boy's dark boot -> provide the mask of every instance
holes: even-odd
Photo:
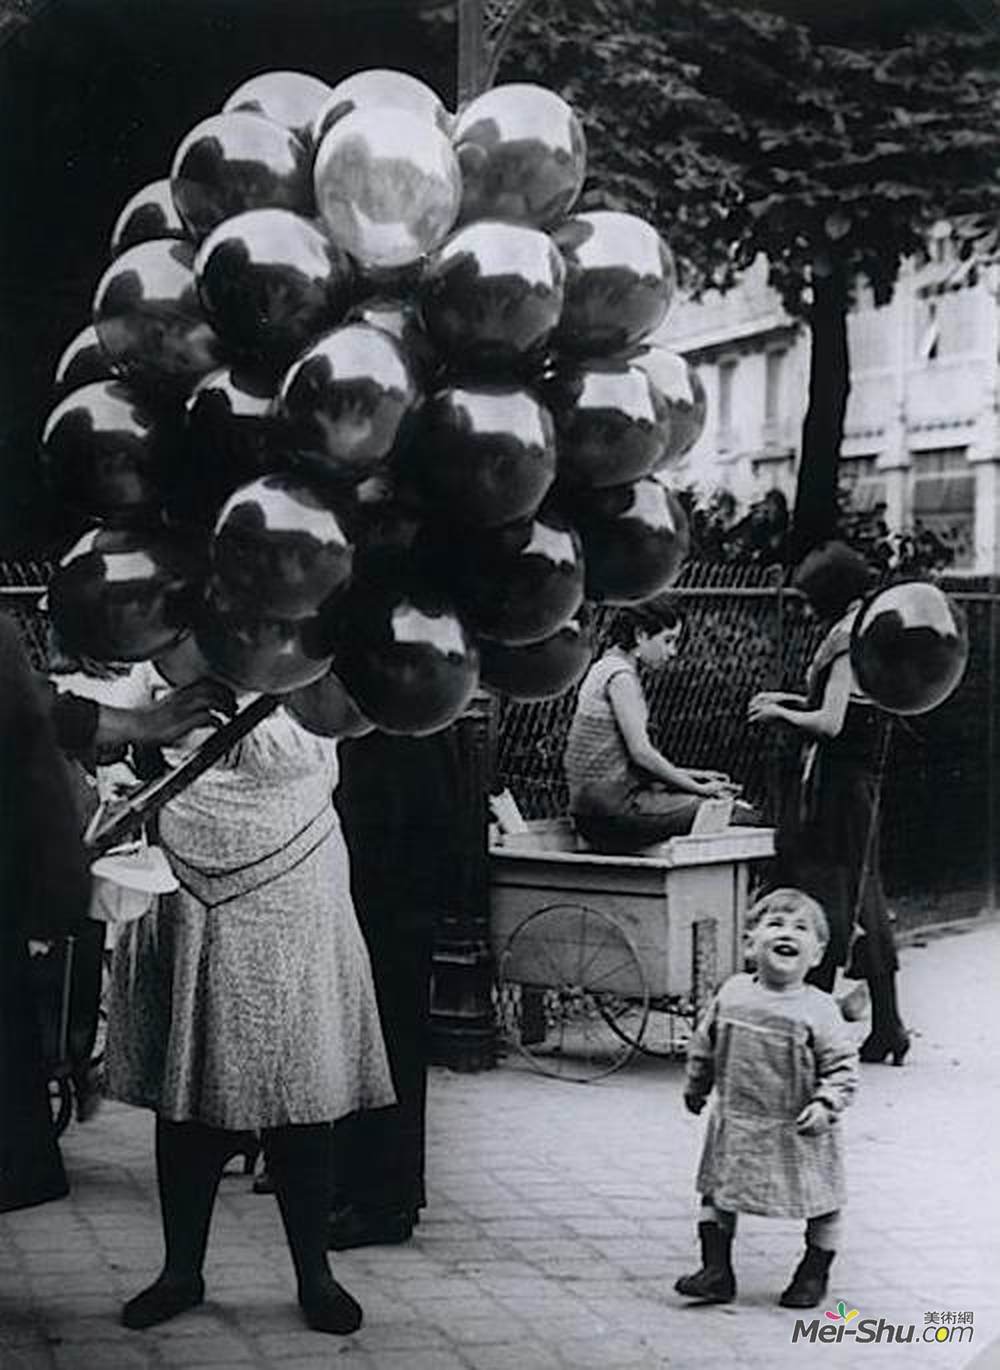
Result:
[[[698,1228],[702,1257],[702,1268],[695,1273],[680,1277],[675,1283],[674,1289],[682,1295],[708,1303],[720,1303],[732,1301],[736,1293],[735,1275],[731,1263],[731,1252],[733,1233],[725,1231],[719,1224],[713,1221],[700,1222]]]
[[[161,1323],[204,1301],[203,1266],[212,1212],[231,1134],[195,1122],[177,1123],[156,1119],[156,1158],[158,1187],[166,1253],[163,1271],[153,1284],[125,1304],[121,1321],[126,1328],[141,1330]]]
[[[815,1307],[823,1300],[827,1290],[829,1271],[835,1252],[807,1244],[805,1252],[788,1285],[779,1298],[779,1304],[786,1308],[805,1309]]]
[[[327,1258],[327,1236],[333,1188],[333,1129],[327,1125],[291,1125],[266,1131],[263,1144],[297,1278],[299,1304],[310,1329],[342,1335],[356,1331],[362,1325],[362,1308],[332,1276]]]

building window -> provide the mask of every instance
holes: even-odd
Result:
[[[848,497],[850,511],[855,512],[870,512],[886,504],[886,486],[884,474],[877,469],[877,457],[872,454],[841,459],[839,470],[839,485]]]
[[[765,409],[764,416],[766,424],[775,425],[781,416],[781,386],[785,353],[781,350],[772,349],[766,353],[765,366]]]
[[[916,529],[934,533],[953,549],[955,567],[968,569],[974,565],[976,490],[975,472],[969,467],[965,446],[925,451],[913,454],[911,467],[913,523]]]

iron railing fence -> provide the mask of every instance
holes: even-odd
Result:
[[[754,729],[746,723],[746,705],[753,693],[762,688],[800,688],[820,631],[804,613],[800,596],[784,587],[778,570],[750,566],[689,563],[672,593],[685,624],[680,655],[666,671],[646,678],[654,739],[668,755],[686,764],[724,769],[743,783],[747,797],[771,810],[788,766],[795,764],[797,745],[780,729]],[[996,850],[1000,836],[997,806],[998,755],[1000,584],[995,577],[945,579],[942,586],[962,605],[969,623],[970,661],[963,683],[948,702],[927,716],[896,721],[884,785],[882,866],[891,893],[948,900],[962,912],[995,906]],[[555,699],[531,704],[501,700],[496,721],[495,774],[512,792],[526,817],[551,817],[567,810],[561,759],[575,703],[575,691]],[[47,620],[38,603],[51,568],[43,562],[0,561],[0,608],[17,619],[34,664],[43,669],[47,659]],[[611,612],[597,612],[598,641],[603,643]]]

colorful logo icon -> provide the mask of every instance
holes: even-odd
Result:
[[[836,1305],[837,1312],[826,1310],[825,1313],[826,1318],[834,1322],[838,1322],[849,1323],[854,1317],[858,1316],[859,1310],[855,1308],[848,1311],[845,1301],[841,1300]]]

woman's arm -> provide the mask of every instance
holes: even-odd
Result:
[[[758,694],[751,699],[748,709],[748,719],[750,723],[782,721],[814,738],[834,738],[842,729],[850,697],[853,680],[849,655],[845,652],[835,660],[829,673],[820,707],[810,710],[797,710],[777,701],[771,693]]]
[[[608,692],[613,711],[631,760],[636,766],[675,790],[705,797],[722,797],[730,792],[722,780],[699,780],[687,769],[673,764],[654,747],[648,736],[647,711],[638,681],[630,672],[623,671],[611,679],[608,685]]]

